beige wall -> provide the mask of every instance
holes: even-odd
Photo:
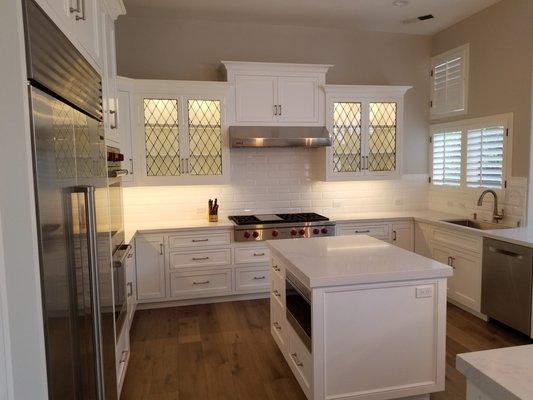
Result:
[[[504,0],[435,35],[432,39],[432,53],[435,55],[465,43],[470,43],[470,67],[468,115],[440,120],[438,122],[509,112],[514,112],[514,131],[512,176],[528,176],[528,161],[531,130],[531,106],[532,96],[531,92],[533,41],[533,0]]]
[[[371,32],[359,32],[320,28],[220,22],[201,20],[184,20],[150,16],[139,17],[137,12],[129,11],[129,15],[120,17],[116,26],[118,71],[120,75],[137,78],[181,79],[190,80],[219,80],[219,60],[315,63],[335,64],[327,76],[328,83],[343,84],[368,84],[413,85],[412,89],[406,95],[403,173],[427,173],[427,153],[430,38],[421,36]]]

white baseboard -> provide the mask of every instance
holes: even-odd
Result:
[[[469,313],[485,321],[488,321],[488,316],[472,309],[459,303],[451,298],[447,298],[447,302],[448,302]]]

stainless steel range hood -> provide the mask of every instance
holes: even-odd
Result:
[[[296,127],[278,126],[231,126],[229,129],[231,147],[251,147],[255,148],[264,147],[320,147],[331,146],[331,141],[328,130],[324,127],[304,127],[300,126]]]

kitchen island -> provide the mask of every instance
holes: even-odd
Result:
[[[365,235],[267,241],[271,254],[271,333],[308,399],[312,400],[339,399],[427,399],[430,393],[444,390],[446,303],[446,280],[454,271],[450,267]]]

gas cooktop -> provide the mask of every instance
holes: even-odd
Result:
[[[316,213],[288,213],[286,214],[265,214],[234,216],[227,217],[235,224],[234,236],[236,242],[251,241],[256,241],[302,237],[323,236],[330,236],[335,234],[335,223],[331,221],[326,217]]]

